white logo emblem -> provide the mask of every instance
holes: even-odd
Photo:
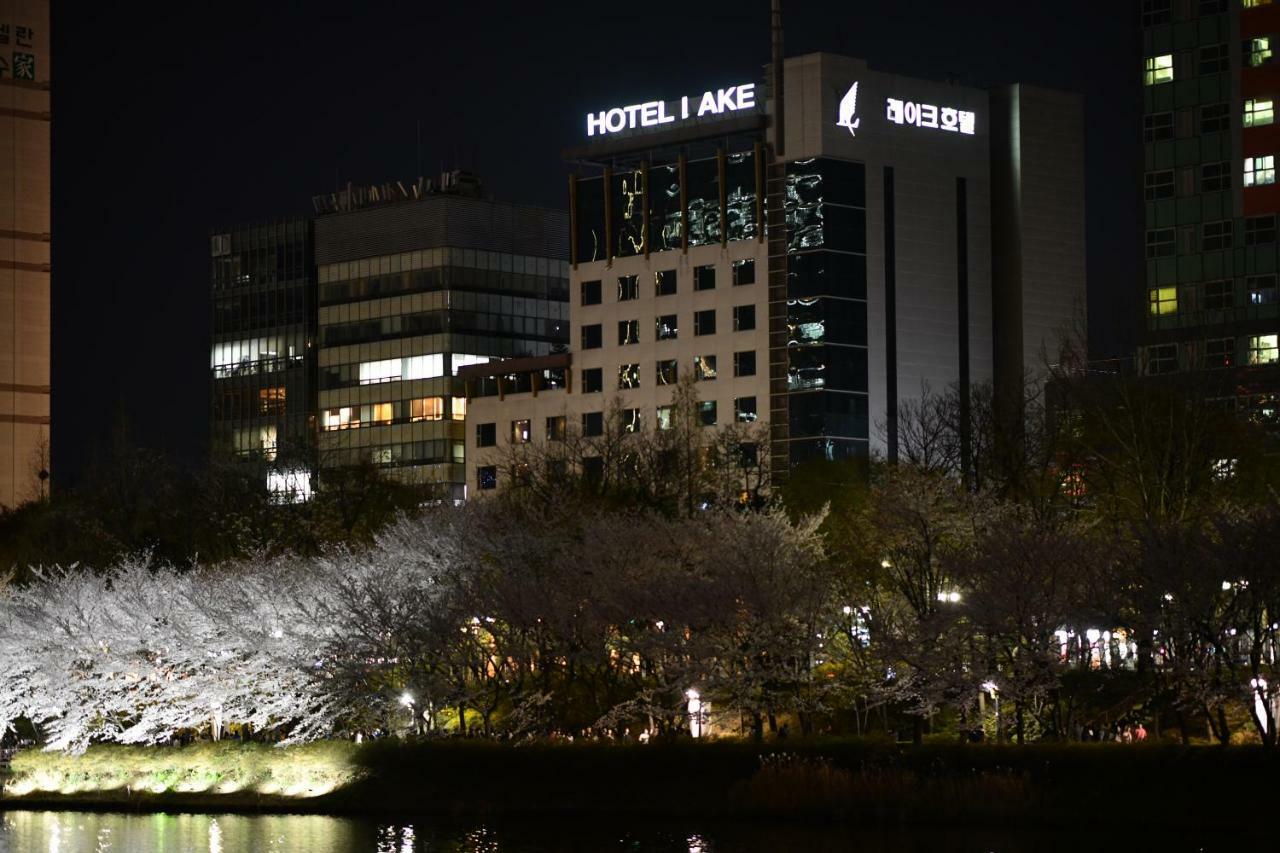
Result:
[[[847,128],[852,136],[856,136],[856,131],[860,125],[860,119],[856,117],[858,88],[858,82],[854,82],[849,90],[843,97],[839,106],[839,117],[836,126]]]

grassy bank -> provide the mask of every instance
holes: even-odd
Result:
[[[898,821],[1020,821],[1133,820],[1135,815],[1159,815],[1162,821],[1204,824],[1220,818],[1226,823],[1269,806],[1267,793],[1280,765],[1280,756],[1258,749],[1096,745],[1045,746],[931,745],[916,748],[856,741],[789,742],[784,749],[732,742],[636,746],[596,744],[518,746],[467,741],[412,743],[382,741],[358,747],[348,743],[323,743],[287,749],[229,743],[176,748],[95,747],[79,757],[27,751],[18,756],[1,805],[54,805],[154,809],[317,811],[473,815],[763,816]]]

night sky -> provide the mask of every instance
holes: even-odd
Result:
[[[53,3],[53,456],[55,483],[73,483],[123,424],[129,440],[195,462],[204,452],[208,433],[209,231],[218,225],[310,212],[310,197],[344,182],[372,183],[463,167],[481,174],[490,195],[506,200],[567,208],[562,148],[582,142],[585,112],[757,79],[769,57],[769,1],[601,3],[376,2],[192,2],[166,5]],[[1139,36],[1133,4],[1104,0],[1076,3],[845,0],[841,2],[784,2],[787,55],[824,50],[865,58],[876,69],[979,86],[1020,81],[1078,92],[1086,98],[1087,231],[1091,342],[1096,355],[1116,354],[1132,344],[1140,258]]]

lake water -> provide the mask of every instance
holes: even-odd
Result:
[[[304,815],[139,814],[17,810],[0,813],[0,853],[258,853],[268,851],[302,851],[306,853],[527,853],[534,851],[607,851],[695,853],[787,851],[861,853],[968,851],[984,853],[1022,853],[1117,848],[1170,851],[1205,851],[1259,849],[1257,839],[1191,832],[1156,834],[1136,828],[1128,842],[1112,830],[1087,830],[1087,821],[1076,831],[1016,831],[967,828],[870,831],[853,826],[741,821],[734,823],[650,823],[639,819],[609,822],[555,821],[452,822],[433,818],[401,821]]]

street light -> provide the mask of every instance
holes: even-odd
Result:
[[[709,710],[709,704],[704,704],[697,689],[688,689],[685,694],[687,701],[687,710],[690,721],[690,733],[693,738],[700,738],[704,733],[705,716]]]

